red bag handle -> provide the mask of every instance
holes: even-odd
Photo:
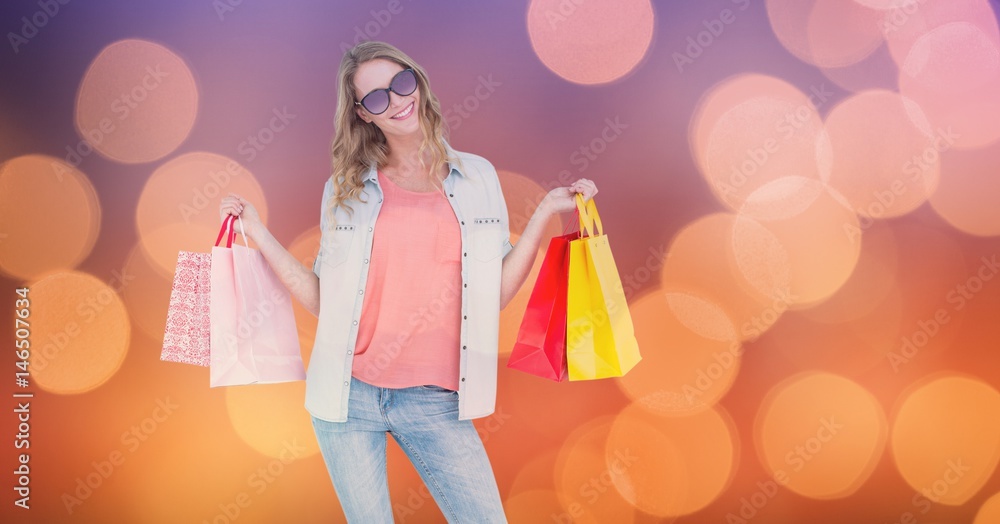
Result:
[[[232,226],[235,219],[233,215],[228,214],[224,220],[214,246],[218,246],[224,235],[228,230],[228,234],[226,247],[231,248],[236,235],[235,230]]]

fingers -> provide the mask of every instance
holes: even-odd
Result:
[[[220,212],[223,216],[227,214],[235,216],[239,216],[243,212],[245,203],[249,204],[239,196],[234,193],[231,193],[223,198],[220,204]]]
[[[571,192],[576,193],[581,193],[586,201],[592,198],[597,194],[598,190],[594,182],[588,179],[580,178],[569,187]]]

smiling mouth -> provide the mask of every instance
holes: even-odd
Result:
[[[407,108],[391,117],[393,119],[400,119],[405,118],[411,114],[413,110],[414,104],[412,101]]]

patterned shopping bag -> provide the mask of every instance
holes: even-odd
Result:
[[[210,362],[210,303],[211,253],[179,251],[168,308],[163,344],[160,358],[164,361],[183,363],[208,367]],[[232,215],[227,215],[215,244],[217,247],[228,229],[227,246],[232,244],[234,233],[231,229]]]

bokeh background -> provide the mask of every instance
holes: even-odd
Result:
[[[303,406],[303,383],[209,389],[207,369],[158,360],[177,251],[209,251],[219,225],[218,201],[231,190],[253,201],[278,239],[308,266],[318,250],[320,197],[329,172],[337,67],[344,48],[365,39],[389,40],[424,66],[441,101],[455,148],[486,156],[500,171],[515,241],[545,191],[585,176],[600,186],[597,202],[619,266],[644,361],[622,379],[556,384],[504,367],[542,256],[516,300],[503,311],[497,411],[477,421],[511,522],[1000,523],[1000,357],[1000,177],[1000,43],[995,0],[540,0],[509,2],[378,0],[361,2],[198,0],[155,2],[33,0],[2,3],[0,26],[6,36],[0,58],[0,262],[4,347],[14,348],[15,288],[29,287],[32,352],[28,387],[16,386],[16,355],[8,348],[2,364],[3,522],[271,523],[343,521]],[[390,486],[397,522],[440,522],[442,515],[395,443],[389,450]],[[15,506],[18,456],[30,452],[30,511]],[[317,320],[296,304],[297,325],[307,362]],[[32,393],[28,436],[19,438],[15,393]],[[571,216],[547,225],[556,236]]]

